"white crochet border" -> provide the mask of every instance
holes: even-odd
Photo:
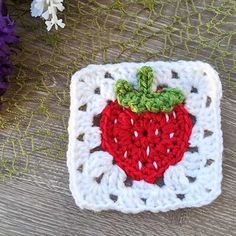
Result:
[[[209,64],[198,61],[163,62],[134,63],[126,63],[102,65],[90,65],[74,74],[71,83],[71,100],[69,124],[69,142],[67,156],[67,162],[70,178],[70,189],[77,205],[82,208],[98,211],[112,209],[127,213],[136,213],[147,210],[153,212],[173,210],[186,207],[198,207],[211,203],[221,192],[223,139],[222,138],[220,110],[220,100],[222,96],[221,84],[217,73]],[[124,171],[112,162],[112,156],[104,151],[96,151],[90,155],[90,149],[94,148],[101,143],[100,127],[92,127],[93,116],[101,113],[109,100],[115,100],[114,85],[117,79],[126,79],[136,85],[136,74],[138,69],[144,65],[148,65],[153,68],[155,77],[153,84],[153,91],[160,84],[166,84],[171,87],[178,87],[183,91],[186,97],[185,107],[192,115],[196,116],[196,123],[193,128],[190,140],[190,145],[198,147],[198,152],[186,152],[181,162],[168,168],[164,174],[164,181],[165,185],[161,187],[141,181],[134,181],[131,187],[125,186],[126,175]],[[204,138],[204,130],[211,130],[213,134]],[[86,103],[88,109],[81,112],[78,108]],[[76,138],[84,132],[84,141],[80,141]],[[104,77],[106,71],[110,73],[114,79]],[[101,94],[95,94],[94,90],[99,86]],[[101,182],[97,183],[96,179],[103,173]],[[173,78],[173,72],[177,72],[179,79]],[[207,106],[207,97],[211,97],[211,104]],[[197,89],[198,93],[191,92],[192,87]],[[178,196],[184,196],[183,200]],[[78,170],[79,166],[83,169]]]

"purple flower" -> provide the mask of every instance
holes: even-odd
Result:
[[[8,86],[8,82],[6,78],[6,77],[12,73],[12,65],[10,61],[11,50],[10,47],[11,46],[18,43],[18,38],[15,34],[16,25],[11,20],[7,15],[5,6],[3,2],[3,0],[0,0],[0,96],[5,92]]]

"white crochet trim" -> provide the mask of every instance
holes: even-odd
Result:
[[[90,65],[74,74],[71,83],[71,101],[69,125],[69,146],[67,156],[67,161],[70,177],[70,189],[77,205],[82,208],[98,211],[112,209],[127,213],[136,213],[147,210],[154,212],[173,210],[186,207],[198,207],[211,203],[221,192],[222,168],[222,154],[223,150],[220,111],[220,101],[222,94],[221,84],[217,72],[208,64],[197,61],[180,61],[176,62],[125,63],[104,65]],[[153,90],[160,84],[166,84],[171,87],[180,88],[186,96],[185,107],[189,112],[196,117],[196,123],[193,127],[189,145],[198,147],[198,152],[186,152],[181,162],[168,168],[164,174],[164,185],[160,186],[143,181],[133,181],[133,186],[126,186],[124,182],[127,177],[124,171],[112,162],[112,156],[104,151],[96,151],[90,154],[90,150],[101,144],[100,128],[92,126],[94,116],[102,112],[106,105],[108,100],[115,100],[114,85],[117,79],[126,79],[136,85],[136,71],[144,65],[152,66],[155,76]],[[87,110],[81,112],[78,108],[87,103]],[[76,138],[84,132],[84,141],[80,141]],[[204,137],[204,130],[212,131],[211,135]],[[109,72],[112,78],[104,78],[105,72]],[[173,71],[177,73],[179,78],[172,78]],[[96,88],[100,88],[100,95],[94,92]],[[198,89],[197,93],[191,92],[192,87]],[[101,176],[100,182],[96,180]]]

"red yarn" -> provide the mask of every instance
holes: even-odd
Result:
[[[153,183],[157,178],[162,176],[167,168],[171,165],[173,165],[180,161],[189,145],[188,141],[192,130],[192,123],[188,113],[182,104],[176,106],[172,112],[166,113],[161,112],[157,113],[146,112],[140,113],[134,113],[129,109],[124,108],[115,101],[107,105],[103,111],[100,122],[100,126],[102,133],[102,148],[112,155],[117,165],[125,171],[127,175],[136,180],[145,180],[146,182]]]

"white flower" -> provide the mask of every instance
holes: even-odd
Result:
[[[33,0],[33,2],[31,4],[31,14],[34,18],[35,17],[41,16],[46,9],[45,10],[46,6],[46,0]]]
[[[48,21],[45,22],[47,26],[47,30],[50,31],[53,26],[54,25],[55,25],[55,29],[57,30],[59,25],[61,28],[64,28],[65,25],[62,21],[62,19],[58,19],[60,20],[52,21],[54,20]]]
[[[35,17],[41,16],[44,19],[46,20],[47,29],[49,32],[54,25],[56,30],[58,29],[58,26],[62,28],[64,28],[65,25],[62,21],[62,19],[58,19],[57,15],[57,11],[64,11],[63,0],[33,0],[32,4],[31,5],[31,14],[34,18]]]

